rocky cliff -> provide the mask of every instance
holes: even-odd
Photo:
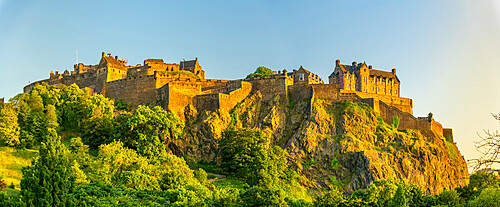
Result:
[[[193,160],[217,161],[217,144],[222,132],[231,124],[240,127],[257,128],[270,138],[272,144],[280,146],[288,151],[290,160],[301,174],[308,178],[315,185],[325,187],[336,185],[341,186],[348,192],[367,187],[374,180],[384,178],[400,179],[407,183],[413,183],[432,194],[468,184],[468,172],[466,163],[455,144],[430,131],[402,130],[397,129],[398,120],[388,124],[383,122],[379,115],[366,104],[349,102],[349,101],[333,103],[319,99],[286,101],[278,96],[267,102],[262,100],[261,94],[257,92],[238,104],[230,113],[210,112],[197,112],[192,106],[188,106],[185,111],[186,120],[185,139],[171,144],[170,148],[177,154]]]

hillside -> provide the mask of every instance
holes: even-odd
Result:
[[[219,112],[198,112],[192,107],[186,110],[186,118],[185,139],[171,144],[170,147],[174,153],[192,160],[202,160],[210,162],[218,162],[218,143],[224,130],[231,125],[248,128],[256,128],[262,130],[263,134],[270,138],[272,144],[284,148],[289,154],[289,159],[297,170],[311,181],[308,185],[320,187],[328,187],[339,186],[348,192],[366,188],[372,181],[383,178],[400,179],[406,183],[419,185],[424,191],[433,194],[439,193],[444,190],[467,185],[469,176],[466,163],[455,144],[429,130],[397,130],[399,119],[390,124],[384,123],[377,113],[365,104],[346,101],[334,103],[318,99],[283,102],[278,95],[268,102],[263,101],[259,92],[250,96],[236,106],[230,113]]]

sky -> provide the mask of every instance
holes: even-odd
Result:
[[[401,83],[401,96],[413,99],[415,116],[426,116],[430,111],[444,127],[453,128],[455,140],[466,160],[480,156],[473,145],[486,130],[495,131],[500,125],[492,116],[500,111],[500,1],[435,0],[407,1],[373,0],[361,1],[235,1],[102,1],[0,0],[0,97],[10,98],[22,92],[22,88],[30,82],[48,78],[50,71],[72,70],[76,60],[85,64],[97,64],[103,51],[127,60],[130,65],[142,64],[143,60],[149,58],[162,58],[169,63],[198,58],[208,78],[225,79],[239,79],[254,71],[258,66],[265,66],[274,70],[297,69],[302,66],[327,80],[335,65],[335,60],[340,59],[341,63],[365,62],[377,69],[388,70],[395,68]]]

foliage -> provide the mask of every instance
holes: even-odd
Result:
[[[204,170],[200,168],[201,169],[199,169],[195,171],[194,170],[194,175],[197,180],[202,183],[206,182],[207,178],[207,174]]]
[[[347,201],[341,191],[340,191],[336,188],[334,188],[322,194],[317,197],[314,203],[315,206],[333,206],[331,207],[341,206],[347,202]]]
[[[242,203],[246,206],[287,206],[287,204],[285,200],[285,196],[282,190],[278,189],[260,188],[262,187],[255,186],[240,194],[240,198]]]
[[[275,73],[270,69],[266,67],[262,66],[261,66],[257,68],[255,72],[248,75],[247,76],[246,78],[263,77],[273,74]]]
[[[67,200],[64,196],[66,194],[71,193],[74,186],[74,178],[70,170],[70,165],[68,156],[69,152],[60,141],[54,129],[49,129],[48,134],[46,138],[46,142],[43,142],[40,148],[40,156],[32,161],[32,165],[23,168],[23,177],[21,181],[21,193],[23,202],[31,206],[64,206]]]
[[[470,206],[476,206],[493,207],[498,206],[500,202],[500,189],[498,188],[487,188],[483,190],[482,190],[478,197],[470,202]]]
[[[20,146],[24,148],[33,148],[41,142],[45,141],[44,139],[48,134],[49,129],[57,130],[58,126],[57,118],[54,105],[49,105],[51,104],[44,105],[42,97],[38,94],[38,90],[33,90],[27,94],[19,94],[13,98],[13,105],[16,110],[18,117],[18,122],[20,129]]]
[[[14,108],[13,108],[11,104],[6,104],[0,103],[0,145],[9,146],[16,146],[20,144],[19,137],[20,129],[19,127],[17,115]]]
[[[394,118],[393,116],[392,123],[392,125],[391,123],[393,129],[398,129],[400,123],[400,119],[396,116]]]
[[[151,158],[166,151],[165,144],[180,138],[183,126],[178,120],[172,112],[167,112],[158,106],[151,109],[145,106],[139,106],[134,115],[128,112],[122,113],[116,117],[113,131],[113,135],[116,140],[120,140],[128,147],[137,151],[141,155]]]
[[[130,108],[132,108],[132,104],[128,103],[127,103],[120,98],[117,98],[115,101],[115,105],[114,105],[117,110],[120,110],[129,111]]]
[[[264,166],[267,156],[267,150],[269,147],[269,141],[267,138],[263,137],[261,131],[250,129],[238,129],[230,127],[223,134],[223,138],[220,140],[219,144],[221,160],[221,166],[226,172],[246,179],[255,181],[255,177]]]

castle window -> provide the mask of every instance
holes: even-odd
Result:
[[[302,81],[304,80],[304,75],[305,74],[301,73],[299,75],[299,80]]]
[[[347,84],[347,87],[350,87],[350,84]]]
[[[392,93],[391,89],[389,89],[389,93]]]
[[[396,95],[398,93],[396,89],[395,92]]]
[[[377,86],[377,91],[378,93],[379,89]]]
[[[372,92],[374,89],[374,87],[371,87]]]
[[[383,89],[384,94],[386,91],[386,89]]]

